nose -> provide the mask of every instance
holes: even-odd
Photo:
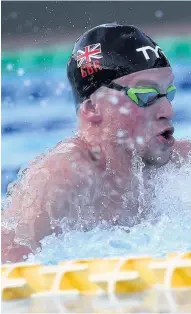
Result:
[[[163,96],[165,97],[163,97],[159,100],[157,108],[156,115],[157,120],[161,119],[165,119],[172,120],[174,115],[174,111],[173,110],[172,105],[167,98],[167,97]]]

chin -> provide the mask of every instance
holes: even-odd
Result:
[[[146,164],[154,165],[158,166],[162,166],[166,164],[170,161],[171,157],[172,147],[168,147],[166,146],[162,147],[157,145],[151,140],[146,146],[144,150],[143,156],[143,160],[144,160]]]
[[[155,152],[145,155],[145,157],[143,159],[146,164],[154,165],[159,167],[164,165],[168,163],[170,160],[170,153],[163,153],[157,154],[156,151]]]
[[[160,167],[166,164],[170,161],[170,158],[166,159],[153,159],[155,158],[151,159],[148,161],[149,164],[154,165],[158,167]]]

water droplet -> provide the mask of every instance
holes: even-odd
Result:
[[[18,13],[16,12],[12,12],[11,11],[10,16],[12,19],[16,19],[18,15]]]
[[[115,190],[112,190],[111,193],[111,195],[115,196],[120,194]]]
[[[8,71],[11,71],[13,69],[13,65],[12,64],[8,64],[6,68],[7,68]]]
[[[100,98],[104,97],[104,93],[102,92],[98,92],[97,94],[97,98],[100,99]]]
[[[41,101],[40,102],[40,106],[44,108],[48,107],[47,106],[47,100],[43,100]]]
[[[64,82],[60,82],[59,84],[59,88],[62,89],[63,89],[67,86],[66,85]]]
[[[100,147],[96,146],[98,147],[92,147],[91,151],[92,149],[92,152],[96,153],[100,153],[101,151]]]
[[[118,139],[117,142],[118,144],[122,144],[125,143],[124,139]]]
[[[19,76],[23,76],[25,72],[24,69],[20,68],[17,70],[18,77]]]
[[[71,168],[77,168],[77,164],[78,163],[72,162],[71,166],[73,167]]]
[[[116,179],[115,179],[117,184],[120,185],[122,183],[122,179],[120,177],[116,177]]]
[[[129,112],[129,109],[125,108],[127,107],[122,106],[119,108],[119,112],[122,114],[127,114],[125,115],[129,114],[130,110]]]
[[[26,86],[27,87],[31,85],[31,81],[29,80],[25,80],[24,82],[24,86]]]
[[[159,19],[163,17],[164,15],[163,11],[160,9],[156,11],[155,14],[156,18],[158,18]]]
[[[41,248],[39,247],[38,247],[35,252],[38,253],[42,252],[41,251]]]
[[[136,139],[136,142],[139,144],[143,144],[143,142],[144,142],[142,137],[138,136]]]
[[[56,95],[61,95],[62,93],[62,89],[58,88],[57,88],[55,92]]]
[[[69,143],[66,145],[70,148],[76,147],[75,146],[75,144],[73,143]]]
[[[38,32],[39,28],[36,26],[33,27],[33,32],[36,32],[34,33]]]
[[[108,98],[109,102],[115,105],[119,103],[119,100],[117,96],[109,96]]]
[[[127,143],[127,147],[130,149],[134,149],[134,144],[132,139],[129,139],[125,142]]]
[[[120,129],[120,130],[117,131],[117,137],[122,138],[120,137],[125,137],[127,135],[127,131],[125,130]]]

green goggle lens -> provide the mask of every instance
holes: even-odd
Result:
[[[167,89],[167,97],[170,102],[174,100],[176,92],[176,87],[173,85],[171,86]]]
[[[173,85],[167,89],[167,94],[160,94],[156,89],[147,87],[135,88],[131,88],[127,90],[127,94],[138,106],[142,107],[146,107],[152,105],[158,98],[166,96],[170,102],[174,99],[176,91],[176,87]]]

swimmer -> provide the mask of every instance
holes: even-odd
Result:
[[[67,70],[75,101],[78,121],[76,136],[60,142],[47,154],[31,162],[23,178],[14,188],[9,206],[3,213],[2,238],[2,262],[17,262],[23,260],[23,256],[35,251],[40,245],[40,240],[53,233],[58,234],[63,231],[60,226],[65,223],[66,228],[86,230],[101,222],[106,222],[110,225],[134,225],[144,218],[146,214],[139,215],[139,198],[137,192],[137,180],[133,172],[135,157],[142,161],[146,181],[151,168],[157,169],[170,162],[179,164],[181,159],[186,160],[191,149],[191,143],[187,141],[176,141],[173,136],[174,128],[172,123],[173,113],[172,102],[175,96],[176,90],[174,83],[174,76],[169,62],[161,48],[149,37],[136,27],[116,24],[103,24],[88,31],[77,40],[74,46]]]

